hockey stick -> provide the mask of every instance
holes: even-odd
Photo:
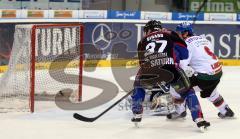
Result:
[[[130,95],[133,91],[132,89],[130,92],[129,92],[113,104],[101,113],[95,117],[91,118],[83,116],[77,113],[74,113],[73,116],[75,119],[80,120],[86,122],[92,122],[98,119],[99,118],[115,106],[125,98]]]
[[[195,16],[193,19],[193,20],[192,24],[194,25],[197,19],[198,14],[200,13],[202,9],[208,1],[209,0],[204,0],[201,5],[200,5],[198,10],[196,11]]]

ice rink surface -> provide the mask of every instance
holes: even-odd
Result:
[[[240,132],[240,85],[240,67],[224,67],[223,70],[224,74],[220,84],[219,83],[218,89],[226,101],[235,112],[235,119],[219,119],[217,115],[218,112],[214,106],[205,99],[200,99],[205,119],[211,122],[211,126],[206,133],[200,133],[195,124],[191,119],[188,111],[188,117],[184,120],[170,121],[163,116],[150,116],[145,114],[139,128],[135,128],[133,124],[130,121],[131,115],[131,111],[126,109],[121,109],[120,106],[117,106],[99,119],[92,123],[87,123],[76,120],[72,116],[73,112],[77,112],[85,116],[93,117],[97,115],[122,96],[125,94],[121,91],[116,98],[108,103],[93,109],[81,111],[64,111],[54,106],[54,102],[45,102],[44,107],[37,104],[36,112],[32,114],[27,112],[20,112],[0,113],[0,139],[212,139],[217,138],[215,139],[239,138]],[[93,77],[102,78],[116,83],[109,68],[100,68],[92,73],[88,73],[84,72],[84,75]],[[99,94],[101,90],[91,87],[84,86],[83,91],[83,100],[92,99],[88,97],[93,97]]]

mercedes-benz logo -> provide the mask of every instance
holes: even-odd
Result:
[[[109,47],[110,43],[111,43],[112,35],[111,30],[108,25],[104,24],[98,24],[93,30],[92,36],[92,40],[93,44],[97,49],[104,50]],[[107,33],[109,36],[108,38],[106,35]]]

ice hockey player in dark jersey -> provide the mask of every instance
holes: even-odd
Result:
[[[185,100],[188,107],[191,113],[192,118],[199,128],[203,129],[211,125],[210,123],[204,120],[200,105],[196,95],[193,89],[189,89],[190,86],[189,81],[184,73],[179,66],[179,61],[188,58],[188,51],[185,42],[176,35],[176,33],[170,31],[162,30],[161,21],[151,20],[144,26],[144,36],[138,45],[138,56],[139,60],[140,68],[136,77],[134,85],[134,91],[132,95],[132,109],[133,115],[132,122],[136,123],[141,121],[142,119],[143,108],[142,103],[145,97],[145,88],[150,88],[156,86],[170,88],[170,91],[174,90],[179,98],[179,100]]]

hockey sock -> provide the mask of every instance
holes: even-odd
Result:
[[[132,112],[135,114],[141,114],[143,112],[143,108],[142,104],[144,100],[145,96],[145,90],[142,88],[138,88],[140,87],[136,88],[135,87],[134,92],[131,97],[132,97]]]
[[[212,93],[210,97],[206,98],[211,102],[212,102],[215,107],[219,109],[217,110],[221,111],[219,112],[224,115],[226,113],[226,109],[225,108],[227,104],[225,102],[223,98],[218,92],[216,89],[212,92]]]
[[[191,113],[191,114],[193,121],[194,121],[199,118],[203,118],[203,116],[200,104],[196,95],[195,94],[194,90],[191,89],[190,91],[189,89],[188,93],[187,91],[185,96],[186,100],[186,103]]]

